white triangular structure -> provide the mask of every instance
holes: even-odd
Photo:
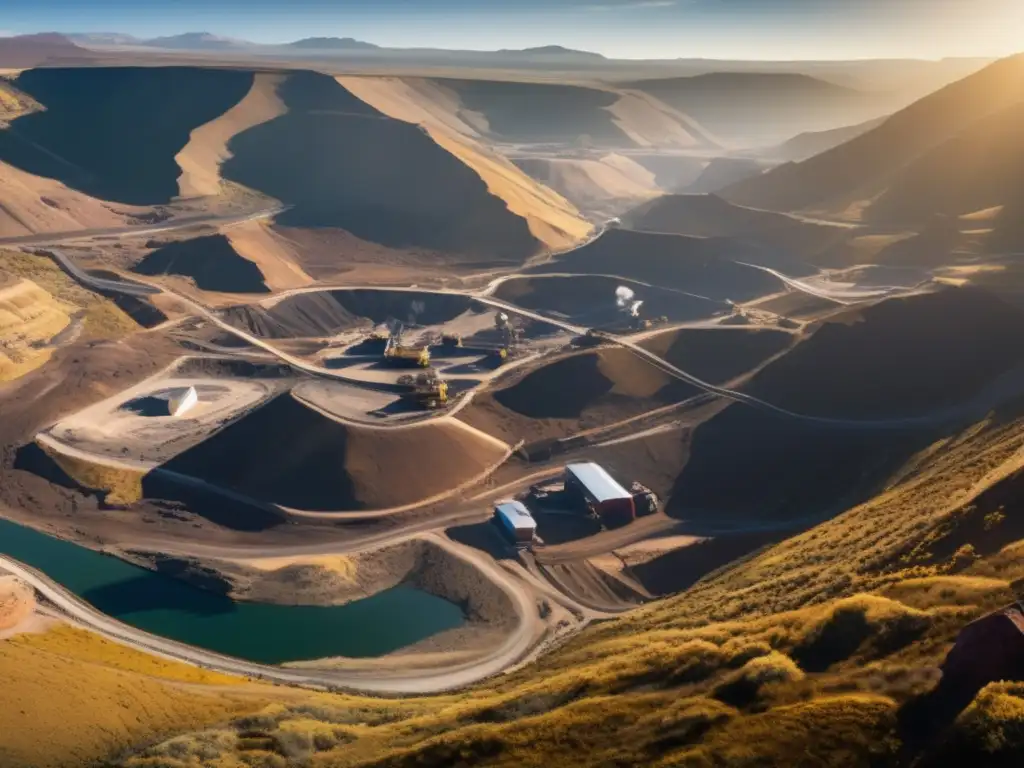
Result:
[[[169,415],[177,417],[182,415],[193,408],[198,402],[198,394],[194,386],[189,387],[176,390],[170,393],[167,398]]]

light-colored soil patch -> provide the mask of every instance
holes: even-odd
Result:
[[[435,81],[411,77],[372,77],[345,76],[335,78],[344,87],[363,101],[394,118],[412,123],[438,125],[461,134],[477,138],[488,129],[488,121],[484,115],[464,108],[457,93]]]
[[[684,535],[678,535],[649,539],[633,544],[615,551],[616,560],[627,566],[633,566],[647,562],[668,552],[688,547],[704,540],[699,537]]]
[[[275,392],[275,383],[256,380],[176,378],[158,375],[111,398],[95,404],[59,422],[43,434],[60,444],[82,452],[115,459],[154,463],[165,461],[195,445],[205,436],[257,406]],[[180,416],[150,415],[147,411],[148,398],[157,397],[195,385],[200,400],[193,408]]]
[[[11,576],[0,575],[0,639],[4,639],[11,632],[18,629],[34,612],[36,605],[34,592],[29,586]]]
[[[373,423],[383,423],[384,419],[369,414],[386,408],[398,399],[398,395],[368,389],[339,382],[319,380],[301,382],[292,391],[292,395],[304,404],[326,414],[330,414],[336,418]],[[420,415],[413,412],[413,416]]]
[[[70,231],[95,228],[114,228],[126,226],[130,222],[129,215],[134,212],[143,212],[145,209],[125,205],[109,206],[100,200],[70,189],[59,182],[29,174],[4,163],[0,164],[0,237],[12,237],[40,233]]]
[[[257,73],[250,91],[239,103],[219,117],[193,130],[188,143],[175,158],[182,172],[178,180],[181,197],[190,197],[216,195],[221,191],[220,165],[232,155],[226,147],[232,137],[250,128],[273,119],[286,111],[286,107],[276,94],[276,89],[286,76],[279,74]]]
[[[263,276],[267,286],[274,290],[283,290],[312,284],[313,280],[298,264],[295,257],[295,245],[277,233],[267,224],[261,221],[254,221],[227,229],[224,233],[234,250],[241,256],[256,264]]]

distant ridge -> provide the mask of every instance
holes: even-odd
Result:
[[[311,37],[302,39],[287,44],[283,47],[305,50],[378,50],[381,46],[347,37],[342,38],[334,37]]]
[[[580,59],[586,59],[598,61],[607,60],[605,56],[597,53],[567,48],[559,45],[544,46],[519,49],[501,49],[496,52],[502,55],[522,55],[526,56],[533,55],[546,56],[569,57]]]
[[[90,52],[86,49],[78,46],[67,37],[57,33],[42,33],[38,34],[0,38],[0,66],[14,68],[32,68],[54,58],[77,58],[90,56]]]
[[[252,47],[254,44],[247,41],[218,36],[205,32],[190,32],[177,35],[155,38],[143,41],[142,44],[148,47],[195,50],[226,50]]]

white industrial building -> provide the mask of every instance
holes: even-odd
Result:
[[[196,406],[199,401],[198,394],[194,386],[174,390],[167,394],[168,410],[169,415],[176,417],[181,416]]]
[[[528,544],[533,541],[537,527],[536,522],[525,506],[520,501],[508,501],[499,503],[495,507],[495,519],[504,532],[515,544]]]

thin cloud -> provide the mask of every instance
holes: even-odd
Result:
[[[652,9],[672,7],[680,4],[679,0],[638,0],[635,2],[627,2],[593,4],[581,6],[582,9],[588,11],[614,11],[637,10]]]

